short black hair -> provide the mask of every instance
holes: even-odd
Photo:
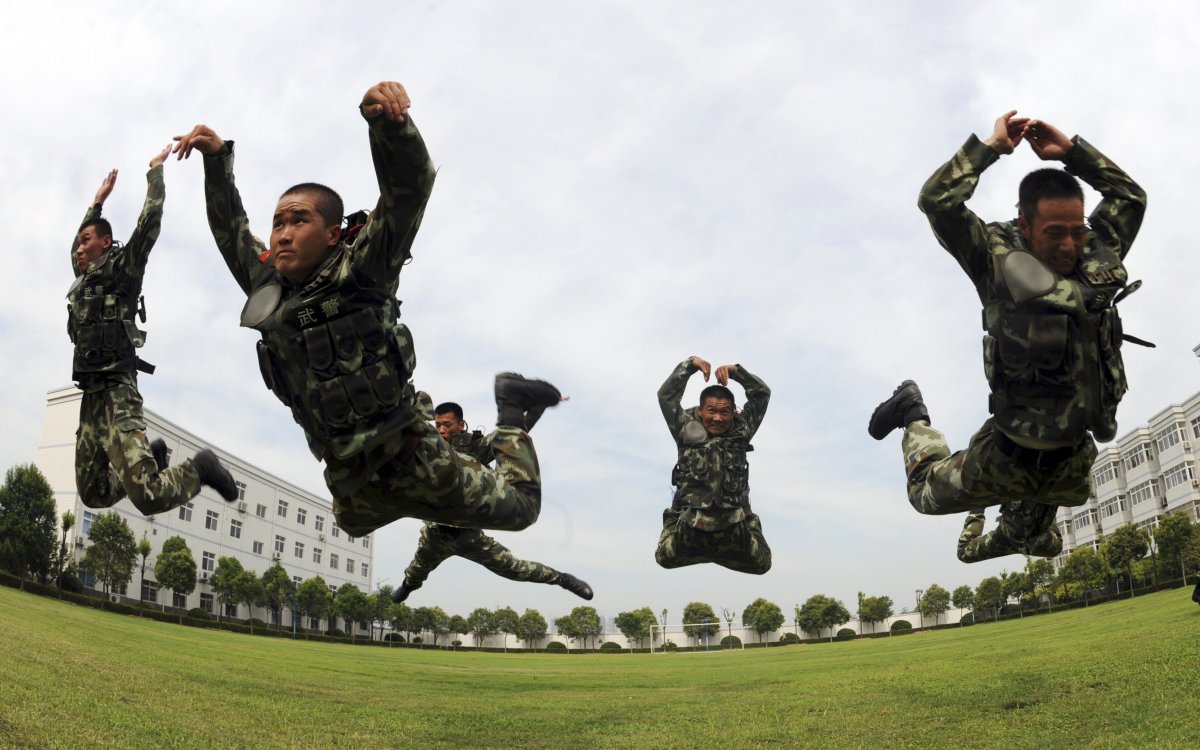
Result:
[[[458,404],[454,402],[444,402],[436,407],[434,411],[435,416],[447,413],[452,413],[458,421],[462,421],[464,417],[462,407]]]
[[[702,408],[708,398],[712,398],[722,400],[728,400],[736,409],[736,402],[732,391],[728,388],[718,384],[714,384],[703,389],[700,394],[699,404]]]
[[[344,215],[344,204],[339,194],[327,186],[317,183],[308,182],[295,185],[285,191],[281,194],[280,199],[289,195],[298,194],[309,194],[314,197],[316,209],[327,226],[340,226]]]
[[[1044,198],[1077,198],[1082,202],[1084,198],[1083,191],[1077,179],[1063,170],[1054,168],[1042,168],[1029,173],[1022,180],[1019,186],[1019,197],[1018,204],[1020,212],[1027,222],[1031,222],[1037,215],[1037,203]]]
[[[112,238],[112,230],[110,222],[106,219],[101,217],[97,217],[85,221],[81,224],[77,233],[81,233],[85,229],[91,227],[95,227],[100,237],[108,236]]]

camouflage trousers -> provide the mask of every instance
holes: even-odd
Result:
[[[534,523],[540,514],[541,498],[539,466],[532,441],[526,431],[513,427],[499,427],[488,437],[498,465],[490,470],[473,457],[456,453],[429,423],[417,420],[379,448],[353,456],[348,460],[326,459],[325,478],[333,498],[334,513],[341,527],[354,536],[362,536],[400,518],[409,517],[472,529],[520,530]]]
[[[90,508],[109,508],[127,496],[140,512],[146,515],[161,513],[186,503],[198,494],[201,488],[199,477],[190,460],[160,472],[149,447],[142,408],[143,403],[134,375],[110,375],[101,380],[84,384],[77,435],[75,468],[77,489],[84,505]]]
[[[413,588],[420,586],[434,569],[451,556],[459,556],[477,563],[496,574],[511,580],[550,584],[558,583],[560,576],[559,572],[541,563],[519,559],[507,548],[491,537],[476,529],[461,528],[439,524],[426,523],[421,531],[418,546],[411,564],[404,570],[405,582]]]
[[[716,531],[705,531],[694,528],[681,519],[678,511],[668,508],[663,515],[663,528],[659,538],[655,559],[661,567],[669,569],[704,563],[714,563],[739,572],[761,575],[770,570],[772,563],[772,554],[763,534],[759,517],[748,511],[744,519],[724,529]]]
[[[1050,558],[1060,553],[1063,545],[1062,538],[1055,524],[1056,506],[1027,501],[1007,503],[1002,506],[996,529],[984,535],[985,515],[981,512],[969,514],[959,538],[957,548],[957,555],[961,562],[971,563],[1012,554],[1022,554]]]

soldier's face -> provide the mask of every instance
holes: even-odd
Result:
[[[729,430],[736,414],[733,401],[708,396],[697,412],[702,425],[710,435],[721,435]]]
[[[449,441],[454,435],[461,434],[465,428],[465,422],[456,418],[453,412],[448,412],[436,415],[434,425],[438,433],[444,440]]]
[[[110,235],[98,236],[96,226],[90,226],[81,230],[77,238],[78,242],[75,254],[77,265],[81,272],[85,271],[88,265],[100,257],[111,247],[112,239]]]
[[[296,193],[283,196],[277,205],[273,219],[270,248],[276,269],[289,281],[296,284],[306,281],[337,244],[341,229],[339,225],[328,226],[317,210],[315,198],[308,193]]]
[[[1088,238],[1088,228],[1085,220],[1083,201],[1077,198],[1041,198],[1037,204],[1037,214],[1028,222],[1024,216],[1019,218],[1019,227],[1033,254],[1059,273],[1065,275],[1074,269],[1080,253]]]

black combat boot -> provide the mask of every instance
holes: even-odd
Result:
[[[412,592],[421,587],[420,584],[410,586],[410,585],[406,579],[399,587],[392,592],[392,601],[397,604],[404,602]]]
[[[897,387],[891,397],[879,404],[871,415],[868,428],[870,436],[880,441],[896,428],[905,428],[914,421],[921,420],[930,423],[929,415],[917,384],[911,380],[905,380]]]
[[[526,431],[531,426],[527,417],[527,412],[534,412],[534,423],[540,416],[540,410],[557,405],[561,399],[561,392],[547,381],[526,378],[517,373],[507,372],[496,375],[495,383],[495,396],[498,409],[497,425],[517,427]]]
[[[217,457],[211,450],[205,449],[197,453],[192,460],[192,464],[196,471],[202,484],[209,486],[215,490],[227,502],[231,502],[237,499],[238,492],[232,474],[222,465]]]
[[[165,471],[168,467],[169,458],[168,451],[165,441],[160,438],[153,440],[150,444],[150,448],[159,472]]]
[[[560,573],[557,585],[586,600],[591,600],[593,597],[593,592],[591,588],[587,583],[568,573]]]

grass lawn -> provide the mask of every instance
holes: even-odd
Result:
[[[84,747],[593,748],[792,748],[1200,748],[1200,609],[1179,589],[1052,615],[892,638],[709,653],[550,655],[427,651],[318,644],[197,629],[93,610],[0,587],[0,748]]]

